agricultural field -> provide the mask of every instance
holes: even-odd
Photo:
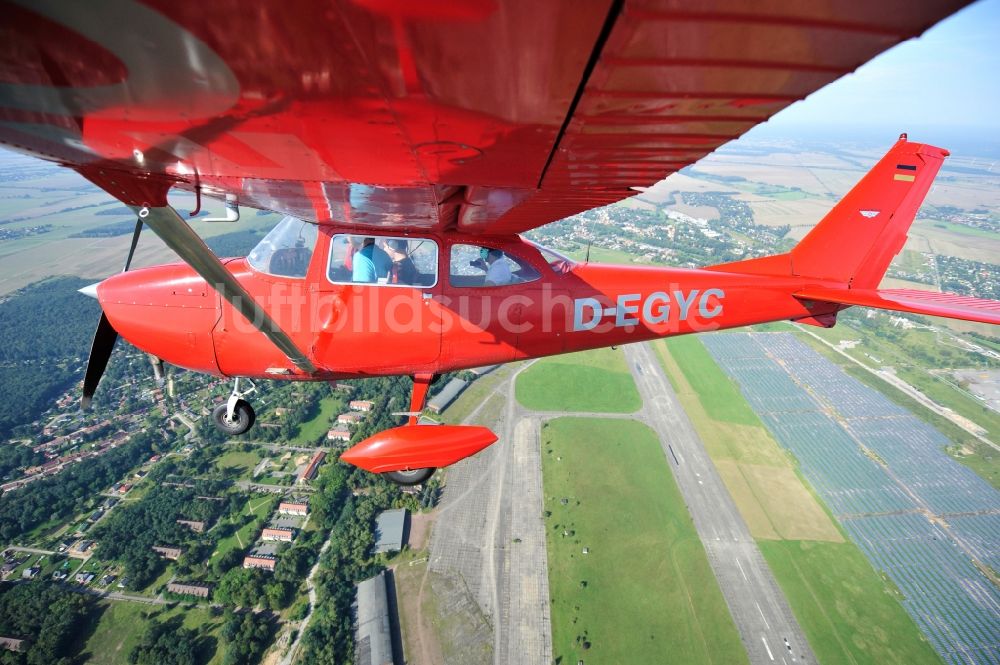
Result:
[[[642,424],[630,420],[564,417],[548,422],[542,429],[542,455],[554,658],[563,663],[661,663],[667,653],[673,662],[726,664],[746,662],[746,654],[655,434]]]
[[[515,390],[517,400],[527,408],[540,411],[557,411],[607,413],[631,413],[642,407],[641,400],[621,350],[600,349],[590,351],[546,358],[535,363],[518,377]]]

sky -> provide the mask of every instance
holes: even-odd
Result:
[[[803,133],[827,131],[842,135],[857,134],[859,138],[885,134],[887,142],[904,130],[915,140],[941,144],[948,140],[1000,149],[1000,0],[981,0],[939,23],[919,37],[897,45],[848,75],[794,104],[748,134],[747,138],[801,137]]]

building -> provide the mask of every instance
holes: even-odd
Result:
[[[41,572],[41,568],[37,566],[32,566],[22,571],[22,579],[34,579]]]
[[[117,489],[117,493],[123,495],[127,494],[132,488],[132,485],[128,483],[122,483]]]
[[[501,365],[494,364],[471,369],[470,372],[477,377],[483,376],[497,369]]]
[[[337,382],[334,386],[336,390],[348,393],[352,393],[355,388],[353,385],[347,383],[341,382]]]
[[[356,610],[355,645],[355,665],[395,665],[392,647],[392,628],[393,618],[390,612],[387,585],[392,582],[387,580],[386,573],[382,572],[375,577],[361,582],[357,585],[355,606]]]
[[[23,639],[5,636],[0,636],[0,647],[9,651],[22,652],[27,649],[27,640]]]
[[[268,527],[263,529],[262,536],[262,540],[269,541],[291,542],[293,540],[294,534],[291,529],[283,528],[272,528]]]
[[[348,405],[349,409],[353,411],[357,411],[366,413],[371,411],[374,405],[373,402],[366,400],[351,400]]]
[[[248,569],[254,569],[256,568],[270,571],[274,571],[276,563],[276,558],[272,556],[260,555],[247,555],[243,561],[243,568]]]
[[[286,415],[289,413],[289,409],[284,407],[277,407],[274,411],[275,417],[281,417]]]
[[[204,521],[195,521],[191,520],[177,519],[176,523],[180,524],[189,528],[196,533],[203,533],[206,525]]]
[[[278,508],[278,512],[281,514],[304,516],[308,515],[308,504],[303,502],[280,502]]]
[[[401,550],[404,543],[404,535],[408,514],[407,509],[396,509],[382,512],[376,517],[375,536],[375,553],[385,553]]]
[[[348,429],[340,428],[336,428],[328,431],[327,436],[327,441],[338,441],[349,442],[351,438],[351,433]]]
[[[152,549],[163,557],[170,560],[178,560],[184,551],[180,547],[154,545]]]
[[[91,573],[81,573],[76,573],[75,578],[76,582],[85,585],[89,584],[95,578],[95,574]]]
[[[354,412],[352,413],[345,413],[338,415],[337,422],[340,425],[353,425],[359,423],[364,417],[359,413]]]
[[[438,414],[445,410],[464,390],[469,383],[465,380],[457,378],[453,378],[447,385],[428,402],[428,408],[433,412]]]
[[[298,479],[299,484],[304,483],[310,480],[315,476],[319,466],[325,458],[326,453],[322,450],[317,450],[314,454],[310,461],[302,471]]]
[[[183,595],[188,595],[208,599],[210,592],[210,586],[201,584],[185,583],[178,583],[172,582],[167,584],[167,591],[171,593]]]

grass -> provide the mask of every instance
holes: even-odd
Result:
[[[93,618],[96,622],[82,649],[88,662],[97,665],[128,665],[129,654],[141,639],[151,620],[162,622],[181,619],[183,627],[198,631],[197,647],[202,657],[197,662],[209,665],[219,665],[223,659],[223,650],[217,636],[223,620],[221,616],[215,618],[207,608],[192,608],[181,605],[158,606],[129,602],[101,602]]]
[[[714,409],[726,415],[734,413],[744,416],[749,407],[742,393],[696,393],[679,366],[680,360],[691,364],[696,358],[698,375],[703,377],[721,371],[699,341],[696,345],[678,347],[660,342],[655,345],[662,366],[670,379],[687,414],[703,442],[718,472],[754,537],[760,539],[808,539],[843,542],[843,535],[815,495],[797,473],[794,461],[781,447],[762,423],[751,425],[720,421],[709,416],[705,405],[723,398],[725,409]],[[707,385],[718,385],[720,380],[715,376]]]
[[[697,337],[693,336],[681,336],[668,339],[666,345],[691,388],[701,397],[706,411],[711,418],[724,422],[761,427],[762,423],[744,399],[737,386],[718,366]]]
[[[523,372],[517,379],[515,392],[518,402],[530,409],[544,411],[594,412],[631,413],[641,408],[642,403],[621,350],[600,349],[596,350],[553,357],[539,361]]]
[[[238,548],[244,550],[250,546],[254,534],[262,527],[264,522],[270,514],[278,498],[273,496],[268,496],[260,498],[250,498],[236,517],[251,515],[255,518],[243,525],[232,534],[220,540],[211,556],[210,561],[229,552],[230,550]]]
[[[261,455],[254,451],[246,452],[234,450],[225,453],[217,458],[215,462],[216,468],[228,475],[249,478],[255,466],[261,461]]]
[[[747,662],[746,655],[704,551],[655,434],[647,426],[628,420],[566,417],[553,420],[544,427],[542,448],[554,658],[564,663],[661,663],[668,653],[672,662],[725,664]]]
[[[941,660],[901,605],[899,591],[882,578],[853,544],[823,543],[792,541],[763,541],[758,544],[794,611],[819,662],[861,665],[905,665],[940,664]]]
[[[516,371],[516,365],[512,364],[500,367],[488,374],[478,378],[469,385],[462,393],[441,415],[441,420],[446,423],[453,424],[461,423],[481,404],[512,371]]]
[[[321,437],[325,439],[325,435],[330,428],[333,419],[343,405],[342,398],[332,395],[327,395],[320,399],[317,413],[310,419],[300,424],[296,435],[291,444],[308,445],[315,444]]]

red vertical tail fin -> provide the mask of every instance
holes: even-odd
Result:
[[[713,266],[709,269],[731,272],[794,275],[812,279],[839,282],[851,288],[876,288],[881,281],[893,258],[905,244],[907,232],[948,151],[930,145],[908,142],[904,134],[889,151],[834,208],[787,254]]]

